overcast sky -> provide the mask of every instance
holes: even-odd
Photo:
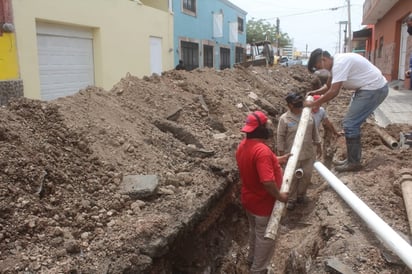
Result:
[[[300,51],[306,52],[306,44],[309,52],[319,47],[329,51],[332,55],[339,51],[339,22],[348,21],[348,15],[347,0],[229,0],[234,4],[247,12],[247,21],[252,18],[259,19],[267,19],[268,22],[276,26],[276,18],[279,18],[281,32],[286,32],[293,39],[295,48]],[[362,24],[363,6],[364,0],[350,0],[351,8],[351,26],[352,32],[363,28]],[[341,49],[343,46],[343,41],[345,25],[341,23]]]

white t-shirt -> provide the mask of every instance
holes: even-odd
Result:
[[[318,128],[318,130],[321,123],[327,116],[326,110],[322,107],[320,107],[318,111],[315,113],[316,112],[312,112],[312,116],[314,120],[316,128]]]
[[[358,54],[354,53],[342,53],[334,55],[333,59],[332,76],[332,83],[343,82],[343,86],[344,88],[356,90],[356,89],[371,90],[375,90],[383,87],[387,82],[386,78],[383,76],[381,71],[364,57]]]

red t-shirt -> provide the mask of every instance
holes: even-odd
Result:
[[[265,189],[262,182],[274,181],[276,184],[279,190],[280,189],[283,178],[281,166],[279,164],[276,156],[269,147],[260,140],[252,139],[243,139],[239,145],[236,154],[236,158],[242,183],[241,192],[241,201],[244,208],[254,215],[263,216],[269,216],[271,213],[276,200]]]

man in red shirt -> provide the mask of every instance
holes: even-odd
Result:
[[[251,265],[251,273],[267,273],[269,264],[274,252],[274,240],[263,237],[276,199],[282,202],[287,202],[288,198],[288,193],[279,191],[283,178],[280,163],[285,163],[290,155],[289,153],[281,157],[277,157],[265,143],[271,136],[267,124],[268,118],[262,111],[255,111],[247,116],[246,123],[241,132],[246,132],[246,138],[242,140],[238,147],[236,154],[236,158],[242,184],[241,189],[241,202],[246,211],[249,223],[249,248],[248,261]]]

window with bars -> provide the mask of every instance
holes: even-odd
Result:
[[[244,32],[244,22],[243,18],[239,17],[238,18],[238,31],[240,32]]]
[[[230,49],[226,48],[220,48],[220,69],[224,70],[222,69],[230,68]]]
[[[244,56],[244,48],[240,47],[236,47],[235,58],[235,63],[239,63],[243,62]]]
[[[182,0],[183,2],[183,9],[189,11],[193,13],[196,13],[196,0]]]
[[[204,67],[208,67],[213,68],[213,46],[205,45],[204,44],[203,51],[203,59]]]
[[[199,45],[196,43],[181,41],[181,58],[183,61],[187,70],[192,70],[199,67]]]

